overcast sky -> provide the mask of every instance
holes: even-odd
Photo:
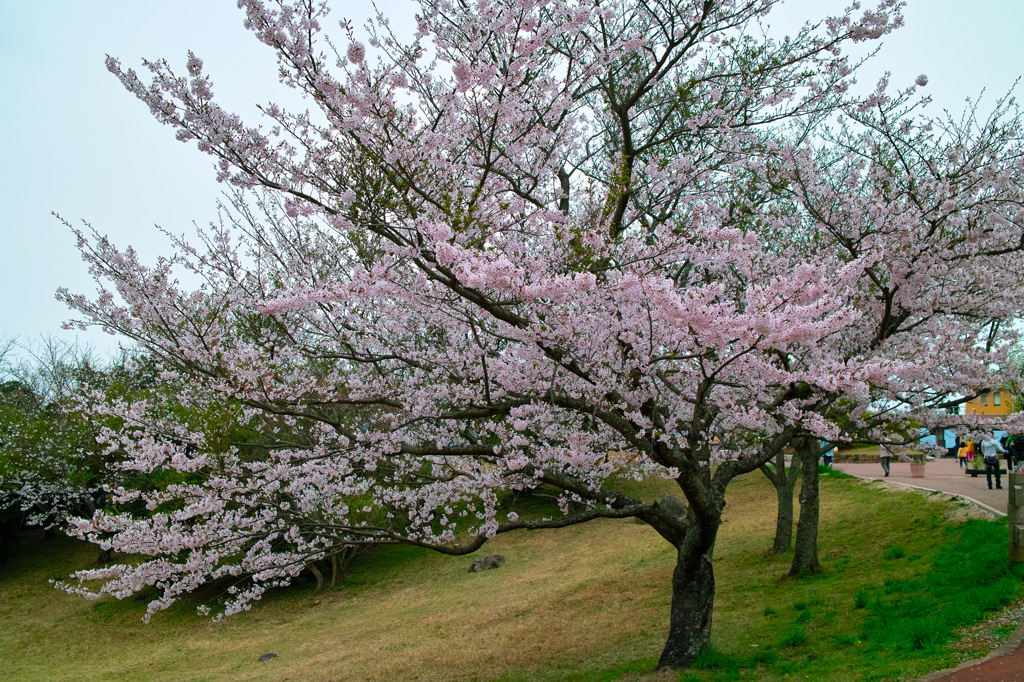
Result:
[[[53,298],[58,286],[89,295],[94,289],[69,232],[50,214],[56,211],[73,222],[86,221],[121,245],[132,244],[150,261],[167,245],[153,227],[157,224],[174,233],[189,232],[194,221],[205,225],[213,216],[221,187],[215,182],[210,157],[174,140],[172,130],[153,121],[146,107],[129,95],[104,67],[105,53],[118,57],[125,66],[137,67],[141,58],[166,58],[181,71],[189,48],[204,60],[222,103],[253,119],[254,103],[281,99],[272,52],[246,33],[234,0],[177,0],[161,3],[144,0],[0,0],[0,332],[0,336],[30,341],[46,333],[73,339],[59,327],[71,314]],[[861,83],[872,82],[885,70],[891,71],[893,85],[909,85],[919,73],[928,74],[934,110],[961,110],[965,99],[987,89],[986,102],[1007,91],[1024,68],[1024,3],[1020,0],[908,0],[905,27],[887,39],[878,58],[860,76]],[[805,20],[839,10],[847,0],[789,0],[771,23],[788,33]],[[410,26],[415,4],[401,0],[377,2],[398,26]],[[334,1],[332,19],[348,17],[362,24],[370,3]],[[96,332],[78,336],[104,353],[117,348],[117,340]]]

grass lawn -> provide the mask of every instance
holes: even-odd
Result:
[[[5,680],[382,680],[405,679],[484,680],[598,680],[646,678],[653,670],[667,631],[673,549],[646,526],[627,521],[600,521],[558,531],[518,532],[491,541],[477,556],[500,553],[508,559],[502,569],[467,574],[472,557],[447,557],[412,548],[383,548],[360,556],[345,587],[315,595],[308,583],[275,593],[248,612],[216,624],[194,613],[195,602],[181,604],[143,625],[144,601],[86,600],[53,590],[47,582],[96,560],[95,549],[67,539],[30,535],[8,565],[0,569],[0,657]],[[956,525],[947,519],[957,503],[941,503],[912,492],[891,492],[836,474],[823,476],[820,551],[826,574],[797,580],[783,578],[791,558],[766,555],[774,528],[774,490],[758,473],[733,483],[716,551],[717,594],[712,653],[700,662],[703,669],[656,679],[847,680],[908,678],[955,663],[958,656],[946,647],[951,631],[1018,596],[1021,582],[1006,570],[1005,523],[980,521]],[[670,488],[661,482],[646,484],[646,495],[659,497]],[[978,574],[994,576],[974,593],[965,589]],[[259,655],[276,652],[278,658],[260,664]]]

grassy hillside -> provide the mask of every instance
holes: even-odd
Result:
[[[30,536],[10,564],[0,570],[0,663],[4,679],[93,680],[345,680],[426,679],[433,680],[636,679],[652,671],[667,630],[672,548],[646,526],[626,521],[602,521],[557,531],[515,533],[493,540],[478,555],[501,553],[508,559],[503,569],[467,574],[472,557],[447,557],[411,548],[384,548],[360,556],[345,587],[315,595],[308,584],[276,593],[248,612],[216,624],[194,614],[194,602],[182,604],[143,625],[144,601],[88,601],[53,590],[47,582],[96,560],[96,549],[65,539]],[[1005,525],[989,522],[957,527],[948,519],[958,503],[937,503],[915,493],[892,493],[845,477],[827,476],[822,481],[821,559],[828,571],[822,576],[797,580],[783,578],[790,559],[766,556],[774,526],[774,492],[759,473],[733,484],[716,553],[717,597],[713,641],[716,652],[701,663],[708,669],[682,675],[681,679],[884,679],[941,668],[957,658],[943,647],[949,623],[901,624],[893,609],[940,592],[914,578],[943,572],[941,549],[962,541],[956,552],[970,554],[977,543],[989,543],[1004,556]],[[985,592],[1000,592],[992,607],[1016,595],[1020,583],[1012,578]],[[908,629],[907,637],[884,643],[876,633],[900,631]],[[659,496],[667,489],[662,483],[647,485],[646,495]],[[270,651],[279,656],[262,664],[257,658]]]

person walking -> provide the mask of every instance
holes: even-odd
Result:
[[[962,443],[958,449],[956,454],[958,462],[959,468],[964,468],[968,466],[968,448],[966,443]]]
[[[982,441],[980,445],[983,462],[985,466],[988,488],[992,490],[992,474],[994,470],[996,481],[996,489],[1002,489],[1001,482],[999,460],[998,454],[1007,452],[995,438],[994,433],[989,433],[987,438]]]
[[[890,467],[892,452],[886,444],[881,444],[879,458],[884,473],[884,477],[888,477],[890,474]]]

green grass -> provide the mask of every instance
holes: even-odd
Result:
[[[900,559],[906,556],[905,552],[901,546],[893,544],[886,548],[883,554],[883,558],[891,560]]]
[[[1016,624],[1011,624],[997,627],[993,630],[993,634],[998,637],[1005,637],[1009,636],[1012,632],[1016,630],[1017,626]]]
[[[888,581],[869,598],[868,607],[872,614],[865,624],[861,636],[877,648],[900,651],[936,649],[952,640],[957,629],[977,621],[986,613],[1008,605],[1019,588],[1021,567],[1010,567],[1005,546],[1007,531],[1002,524],[970,521],[962,525],[944,529],[945,542],[931,560],[932,569],[917,576]]]
[[[195,605],[213,596],[210,590],[142,624],[145,600],[90,602],[52,590],[47,581],[94,562],[96,550],[75,541],[31,535],[9,565],[0,569],[0,648],[5,678],[61,680],[242,680],[313,679],[588,680],[642,679],[653,671],[666,636],[673,549],[648,527],[631,522],[603,521],[555,531],[513,533],[493,540],[479,554],[503,553],[508,561],[502,569],[469,575],[465,570],[475,557],[448,557],[409,547],[380,548],[357,557],[345,587],[313,596],[309,582],[272,594],[251,611],[216,624],[194,614]],[[791,557],[767,554],[774,528],[774,492],[761,475],[750,475],[731,486],[715,559],[717,595],[711,648],[690,671],[657,679],[704,680],[829,680],[894,679],[946,667],[957,660],[947,647],[955,629],[980,618],[1020,593],[1020,581],[1006,566],[1006,524],[975,521],[955,526],[944,520],[950,505],[913,493],[883,491],[844,475],[823,476],[819,554],[826,573],[797,579],[785,578]],[[671,488],[659,482],[638,486],[637,492],[657,500]],[[279,654],[273,662],[259,663],[257,658],[268,651]]]

